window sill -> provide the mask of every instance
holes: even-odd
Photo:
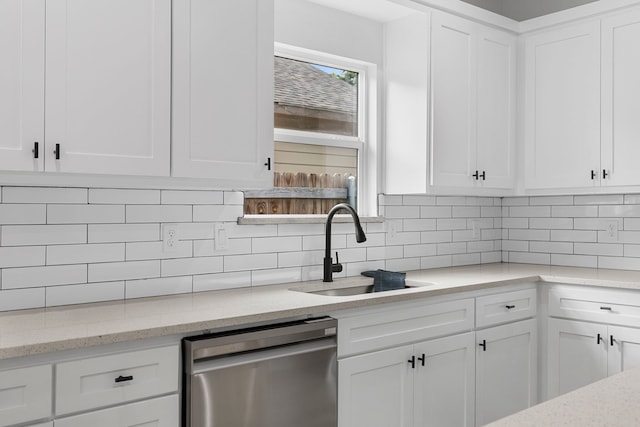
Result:
[[[243,225],[283,224],[306,224],[325,223],[328,215],[320,214],[315,215],[249,215],[238,218],[238,224]],[[353,221],[350,215],[344,214],[338,214],[333,219],[333,223],[347,223]],[[360,217],[361,223],[380,223],[384,222],[384,217],[378,216],[372,217]]]

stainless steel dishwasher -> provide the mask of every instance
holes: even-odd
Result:
[[[337,320],[326,317],[229,332],[192,337],[183,339],[183,360],[185,365],[183,419],[185,427],[337,427],[337,371],[336,340]]]

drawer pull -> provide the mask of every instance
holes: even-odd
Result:
[[[115,383],[119,383],[124,382],[131,381],[133,380],[133,376],[122,376],[122,375],[116,378],[115,379]]]
[[[510,310],[516,307],[515,305],[507,305],[505,306],[507,310]]]
[[[479,346],[483,348],[483,351],[486,351],[486,340],[483,340],[482,343],[479,344]]]
[[[601,341],[604,341],[601,336],[602,335],[598,333],[597,336],[597,344],[600,344]]]
[[[418,361],[422,362],[421,363],[421,366],[425,367],[425,363],[426,357],[424,353],[419,357],[418,356]]]
[[[613,346],[614,346],[615,339],[614,339],[613,335],[610,335],[610,345]]]
[[[601,306],[600,309],[600,310],[611,311],[612,311],[612,308],[610,307],[605,306]]]

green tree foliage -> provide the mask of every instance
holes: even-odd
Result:
[[[358,73],[356,72],[344,70],[340,74],[336,73],[331,73],[331,75],[350,84],[351,85],[357,85],[358,77]]]

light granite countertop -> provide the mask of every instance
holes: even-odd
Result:
[[[636,368],[625,371],[557,397],[487,425],[493,427],[542,427],[555,426],[592,427],[625,427],[640,426],[640,368]]]
[[[640,272],[500,263],[407,272],[407,282],[417,286],[409,289],[371,294],[338,297],[310,294],[301,291],[320,290],[329,287],[348,287],[372,282],[370,278],[360,277],[337,279],[331,284],[315,281],[160,297],[0,313],[0,359],[10,358],[176,334],[198,333],[202,331],[295,317],[322,314],[348,309],[453,293],[497,287],[509,284],[537,281],[635,289],[640,289]]]

